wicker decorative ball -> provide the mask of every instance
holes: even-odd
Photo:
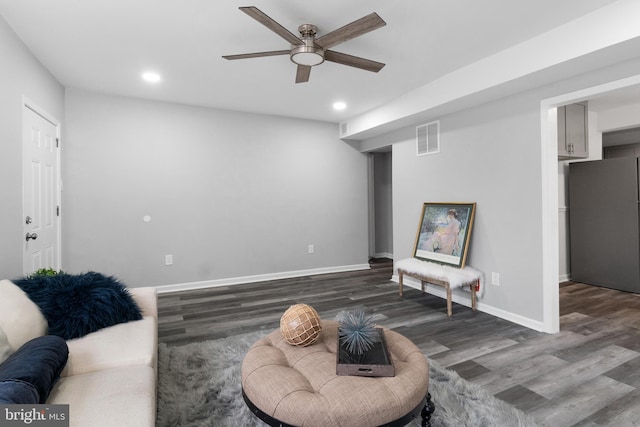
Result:
[[[305,347],[315,343],[319,338],[322,328],[320,319],[318,314],[314,308],[305,304],[296,304],[288,308],[282,316],[280,322],[280,330],[283,337],[289,344],[297,346]]]

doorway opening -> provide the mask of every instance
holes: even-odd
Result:
[[[369,247],[369,260],[382,259],[393,259],[393,214],[392,191],[392,154],[391,145],[382,149],[369,153]]]
[[[560,261],[559,240],[560,236],[559,225],[559,181],[558,160],[557,107],[568,104],[585,101],[634,86],[640,85],[640,75],[634,76],[547,99],[541,101],[541,144],[542,210],[542,235],[543,253],[542,257],[543,275],[543,332],[554,333],[559,332],[559,301]]]

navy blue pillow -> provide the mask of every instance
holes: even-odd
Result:
[[[0,403],[44,404],[53,386],[58,379],[68,360],[68,347],[64,339],[57,336],[48,335],[31,339],[7,358],[0,366]]]
[[[77,338],[106,327],[125,322],[143,319],[140,310],[124,285],[113,277],[94,272],[89,272],[84,274],[74,275],[61,273],[53,276],[33,276],[17,279],[12,282],[19,286],[40,309],[48,322],[48,334],[57,335],[65,339]]]
[[[39,395],[36,388],[31,384],[18,380],[0,380],[0,404],[39,404]]]

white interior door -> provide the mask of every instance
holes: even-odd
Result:
[[[35,108],[25,103],[23,114],[23,216],[22,220],[23,228],[23,274],[29,274],[41,268],[47,268],[60,269],[60,237],[59,196],[60,192],[59,183],[59,124]]]

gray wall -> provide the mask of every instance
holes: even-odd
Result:
[[[393,144],[394,238],[394,260],[411,257],[421,208],[424,202],[477,202],[475,221],[472,232],[467,264],[480,269],[489,279],[492,272],[500,273],[501,287],[486,285],[481,302],[486,305],[537,320],[542,319],[539,307],[530,303],[542,299],[540,214],[541,210],[541,199],[532,195],[541,193],[540,172],[540,133],[539,102],[530,96],[519,96],[440,118],[440,153],[417,157],[415,146],[415,127],[409,131],[409,139]]]
[[[22,233],[22,118],[23,95],[60,121],[64,120],[64,89],[33,56],[0,16],[0,57],[2,61],[0,68],[0,198],[1,202],[0,215],[0,278],[13,278],[22,275],[22,257],[24,240]]]
[[[92,270],[115,274],[131,286],[176,284],[286,272],[367,264],[368,251],[367,210],[367,156],[339,140],[336,124],[233,112],[103,95],[77,90],[66,90],[67,129],[63,155],[63,207],[63,268],[72,272]],[[164,266],[165,254],[173,254],[173,266]],[[314,254],[307,254],[309,244],[314,244]],[[150,222],[142,221],[148,214]]]
[[[427,201],[462,202],[477,202],[476,218],[471,240],[468,264],[483,271],[487,284],[481,292],[480,303],[484,311],[538,328],[543,319],[542,218],[541,101],[547,99],[635,75],[640,74],[640,59],[635,59],[547,86],[445,116],[429,118],[440,120],[440,154],[418,157],[415,153],[415,125],[361,142],[361,149],[365,150],[393,144],[393,217],[394,261],[411,256],[422,203]],[[490,285],[492,271],[500,274],[500,286]],[[459,300],[468,301],[468,293]],[[558,189],[544,189],[553,193]]]

